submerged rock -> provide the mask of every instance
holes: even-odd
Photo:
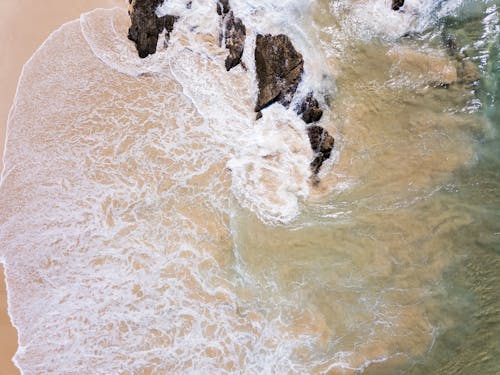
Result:
[[[257,112],[275,102],[280,102],[283,106],[288,107],[292,100],[302,75],[304,62],[301,54],[296,51],[288,36],[282,34],[274,36],[269,34],[265,35],[258,34],[256,39],[255,56],[256,69],[259,91],[255,111]]]
[[[438,51],[422,51],[414,50],[408,47],[395,47],[388,51],[387,55],[392,63],[392,73],[394,76],[399,75],[401,79],[425,85],[429,85],[435,87],[448,87],[457,81],[457,72],[455,64],[453,60]]]
[[[404,0],[392,0],[392,4],[391,6],[392,10],[396,11],[400,9],[404,4]]]
[[[302,114],[302,118],[304,122],[308,123],[316,122],[320,120],[323,114],[323,110],[319,107],[319,103],[313,95],[313,93],[309,93],[303,100],[297,112],[299,115]]]
[[[155,12],[157,8],[162,2],[162,0],[129,0],[129,13],[132,23],[128,33],[128,38],[135,43],[139,56],[143,58],[155,53],[158,41],[159,34],[166,30],[166,41],[167,43],[177,18],[176,16],[168,15],[162,17],[158,17]]]
[[[225,61],[226,70],[228,71],[239,64],[243,53],[246,36],[246,28],[241,19],[234,16],[234,12],[230,9],[227,1],[222,4],[218,3],[218,12],[222,17],[222,34],[220,38],[224,40],[225,46],[229,51],[229,54]]]
[[[457,43],[457,41],[455,37],[451,35],[444,35],[443,38],[443,42],[446,49],[446,50],[450,56],[455,56],[459,53],[459,49]]]
[[[466,59],[457,62],[457,74],[459,78],[460,83],[468,84],[472,84],[476,82],[480,79],[480,74],[478,69],[476,65],[472,62]]]
[[[459,83],[469,84],[470,85],[476,83],[480,78],[480,74],[477,66],[472,61],[467,58],[467,51],[462,51],[458,44],[457,38],[453,35],[449,35],[445,34],[443,37],[443,42],[445,47],[448,54],[456,60],[456,68],[458,80]]]
[[[316,125],[312,125],[307,128],[307,130],[312,150],[314,151],[314,158],[310,165],[312,171],[315,175],[318,174],[321,167],[324,161],[330,158],[332,150],[334,146],[334,138],[324,129],[320,126]]]

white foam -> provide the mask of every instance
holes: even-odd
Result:
[[[463,0],[442,1],[428,0],[406,0],[400,11],[393,11],[389,0],[344,0],[331,3],[331,11],[336,15],[344,14],[341,28],[343,32],[359,38],[367,40],[377,37],[391,40],[413,32],[422,32],[434,23],[439,19],[453,12],[462,4]]]
[[[166,50],[162,46],[163,40],[158,42],[159,47],[157,53],[144,58],[139,57],[134,44],[126,38],[130,21],[126,11],[120,8],[113,9],[104,9],[82,14],[80,20],[82,32],[90,47],[96,56],[103,61],[103,63],[125,74],[136,76],[148,73],[160,73],[166,71]]]
[[[281,105],[274,105],[263,111],[263,118],[245,131],[238,138],[239,148],[235,156],[227,163],[233,174],[233,192],[240,200],[244,206],[257,212],[260,218],[267,222],[289,223],[298,216],[300,211],[299,199],[305,199],[309,193],[309,186],[308,181],[311,173],[308,165],[312,159],[308,136],[304,130],[304,125],[293,112],[286,110]]]

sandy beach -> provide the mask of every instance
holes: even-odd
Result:
[[[17,82],[22,69],[23,65],[50,33],[66,22],[79,17],[81,13],[98,7],[107,8],[118,6],[126,7],[125,0],[49,0],[42,3],[34,0],[3,0],[0,4],[0,30],[2,37],[0,44],[0,79],[2,90],[0,104],[0,151],[3,156],[5,142],[7,118],[15,93]],[[11,359],[16,350],[17,344],[16,330],[11,326],[7,311],[6,292],[3,267],[0,268],[0,375],[19,374],[17,368],[12,364]],[[3,160],[0,160],[0,170],[3,170]]]

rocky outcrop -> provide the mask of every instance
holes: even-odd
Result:
[[[282,34],[278,35],[256,35],[255,57],[256,71],[259,91],[255,108],[258,120],[262,115],[262,109],[276,102],[288,108],[295,94],[304,70],[304,61],[302,56],[294,47],[288,36]],[[129,12],[132,23],[129,29],[129,39],[135,42],[139,56],[143,58],[155,53],[160,33],[166,30],[166,44],[178,17],[168,15],[161,17],[156,16],[156,9],[164,0],[129,0],[130,7]],[[228,71],[241,63],[246,36],[246,28],[241,19],[236,17],[230,7],[229,0],[218,0],[217,5],[217,12],[221,18],[221,24],[222,28],[220,42],[230,51],[225,61],[225,66]],[[306,128],[314,156],[311,166],[314,184],[319,182],[317,175],[324,161],[330,157],[334,144],[334,138],[319,125],[310,125]],[[311,124],[319,121],[323,114],[318,101],[311,91],[300,103],[296,111],[302,118],[306,124]],[[192,4],[190,0],[186,6],[190,10]]]
[[[241,61],[241,58],[243,54],[246,35],[246,28],[241,19],[234,16],[234,14],[230,7],[228,0],[222,0],[217,3],[217,12],[222,18],[222,25],[221,42],[224,41],[225,47],[229,50],[229,54],[225,61],[225,66],[227,71],[238,65]]]
[[[324,161],[330,158],[332,150],[334,146],[334,139],[323,127],[316,125],[310,125],[307,129],[308,135],[312,149],[314,153],[314,158],[310,165],[313,175],[313,182],[316,184],[320,182],[317,176]],[[302,101],[297,113],[302,115],[303,121],[307,124],[318,122],[321,118],[323,114],[323,110],[320,108],[318,100],[314,97],[313,93],[309,93]]]
[[[296,51],[289,38],[285,35],[258,35],[256,40],[255,57],[256,68],[259,91],[255,109],[258,120],[262,115],[261,110],[277,101],[287,108],[290,104],[296,91],[302,75],[304,62],[301,54]],[[318,183],[317,175],[324,161],[330,157],[334,144],[334,138],[319,125],[310,125],[307,130],[311,146],[314,153],[314,158],[310,165],[313,173],[313,182]],[[323,114],[318,101],[311,91],[301,102],[296,110],[298,115],[302,115],[302,119],[307,124],[318,122]]]
[[[129,13],[132,23],[128,33],[128,38],[135,43],[139,56],[143,58],[155,53],[160,34],[166,29],[166,39],[165,43],[167,43],[176,21],[177,17],[169,15],[158,17],[155,12],[157,8],[162,2],[162,0],[129,0]]]
[[[307,128],[307,130],[311,146],[314,153],[314,158],[310,165],[312,171],[314,175],[317,175],[324,161],[330,158],[332,150],[334,146],[334,138],[325,130],[320,126],[316,125],[312,125]],[[315,183],[319,182],[316,178]]]
[[[391,6],[392,10],[396,11],[400,9],[404,4],[404,0],[392,0],[392,4]]]
[[[257,35],[255,51],[255,59],[257,78],[259,90],[255,111],[257,112],[266,107],[276,102],[280,103],[287,108],[290,105],[302,75],[304,62],[301,54],[296,51],[289,38],[285,35],[281,34],[276,36],[267,34],[268,35]]]
[[[302,116],[302,118],[307,124],[319,121],[323,114],[323,110],[320,109],[319,103],[313,95],[312,91],[303,99],[299,108],[298,109],[297,113]]]

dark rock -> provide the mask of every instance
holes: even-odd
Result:
[[[263,115],[261,111],[257,112],[256,116],[256,120],[258,120],[263,117]]]
[[[404,4],[404,0],[392,0],[392,7],[391,5],[392,10],[396,11],[400,9]]]
[[[192,1],[189,1],[186,5],[186,7],[187,9],[191,9],[192,7]]]
[[[311,169],[314,174],[318,174],[321,167],[324,161],[330,158],[332,150],[334,146],[334,138],[325,130],[320,126],[316,125],[312,125],[307,128],[307,130],[312,150],[314,151],[314,158],[310,165]]]
[[[274,36],[268,34],[266,35],[257,35],[255,51],[255,57],[256,69],[259,91],[257,102],[255,109],[256,112],[276,102],[288,107],[292,100],[302,75],[304,62],[301,54],[296,51],[288,36],[282,34]]]
[[[227,71],[238,65],[241,61],[244,49],[244,45],[246,37],[246,28],[241,19],[239,18],[235,18],[232,10],[223,17],[223,36],[226,48],[229,50],[229,54],[225,61],[225,66]]]
[[[302,118],[307,124],[319,121],[323,115],[323,111],[320,109],[318,101],[314,98],[313,93],[309,93],[303,100],[297,112],[299,115],[302,114]]]
[[[169,15],[162,17],[157,17],[155,13],[156,9],[162,2],[162,0],[128,0],[131,7],[129,11],[132,23],[128,33],[128,37],[131,41],[135,42],[138,53],[141,58],[144,58],[151,54],[155,54],[159,35],[162,31],[166,29],[166,42],[168,42],[169,37],[176,21],[177,17]]]
[[[165,40],[165,47],[167,47],[168,42],[170,38],[170,35],[173,30],[175,22],[179,19],[178,18],[177,16],[170,15],[166,15],[160,18],[159,17],[160,27],[163,25],[163,27],[166,31]],[[162,33],[163,29],[159,32]]]
[[[219,0],[217,3],[217,13],[221,16],[228,14],[230,10],[229,1],[230,0]]]

